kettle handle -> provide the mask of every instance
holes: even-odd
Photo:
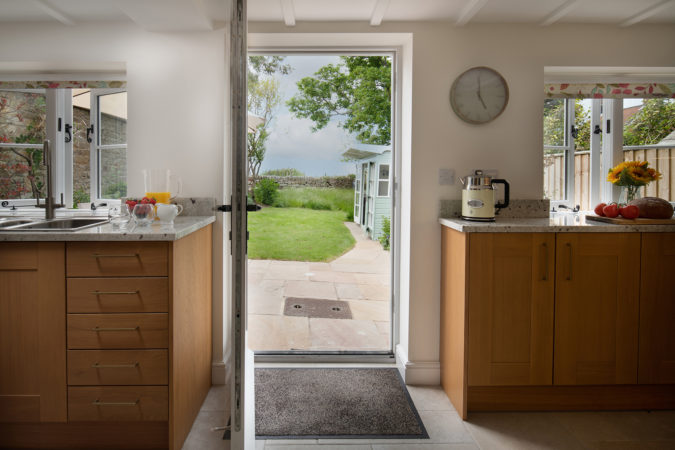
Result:
[[[499,209],[508,207],[509,203],[510,191],[510,187],[508,182],[504,179],[493,179],[491,184],[503,184],[504,186],[504,203],[496,203],[494,207]]]

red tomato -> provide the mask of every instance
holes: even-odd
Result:
[[[638,217],[639,215],[639,209],[637,206],[633,205],[628,205],[620,209],[619,213],[620,211],[621,216],[627,219],[634,219]]]
[[[601,203],[597,205],[594,210],[595,214],[599,216],[604,216],[603,209],[606,205],[607,206],[605,203]]]
[[[617,204],[613,203],[608,205],[603,208],[603,212],[604,216],[611,218],[616,218],[619,214],[619,208]]]

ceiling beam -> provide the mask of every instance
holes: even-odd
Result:
[[[543,20],[540,24],[542,26],[548,26],[553,24],[565,16],[578,6],[580,0],[568,0],[561,5],[557,8]]]
[[[293,0],[280,0],[282,12],[283,17],[285,25],[289,27],[295,26],[296,22],[295,20],[295,16]]]
[[[385,13],[389,5],[390,0],[377,0],[373,9],[370,20],[370,26],[380,26],[383,19]]]
[[[623,27],[627,27],[636,24],[645,20],[659,13],[674,4],[673,0],[664,0],[648,8],[647,8],[631,17],[624,22],[619,25]]]
[[[65,25],[71,26],[75,25],[75,21],[71,18],[57,9],[52,6],[45,0],[32,0],[32,2],[44,12],[54,19]]]
[[[466,24],[484,7],[488,0],[469,0],[466,4],[462,9],[456,22],[455,21],[455,25],[462,26]]]

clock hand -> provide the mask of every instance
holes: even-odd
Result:
[[[487,107],[483,99],[482,98],[481,93],[480,76],[478,78],[478,86],[477,95],[480,101],[484,108],[485,109],[487,110]]]

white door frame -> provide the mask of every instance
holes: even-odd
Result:
[[[285,362],[325,362],[394,363],[397,346],[400,342],[399,335],[400,288],[398,284],[400,279],[401,251],[400,225],[401,215],[401,168],[398,163],[401,159],[401,126],[402,90],[402,64],[401,60],[402,46],[383,45],[367,46],[360,45],[361,39],[356,37],[352,45],[339,46],[331,45],[324,46],[318,45],[314,46],[287,44],[276,33],[268,35],[256,33],[249,33],[249,39],[256,42],[265,41],[264,45],[249,44],[248,54],[271,55],[289,55],[293,54],[314,55],[387,55],[392,57],[392,113],[391,122],[392,126],[391,197],[392,206],[391,245],[391,316],[390,349],[385,352],[329,352],[322,354],[311,352],[295,352],[291,354],[275,355],[256,354],[255,362],[278,362],[280,357]],[[366,189],[362,181],[362,198],[365,199]],[[390,35],[383,38],[389,39]]]

